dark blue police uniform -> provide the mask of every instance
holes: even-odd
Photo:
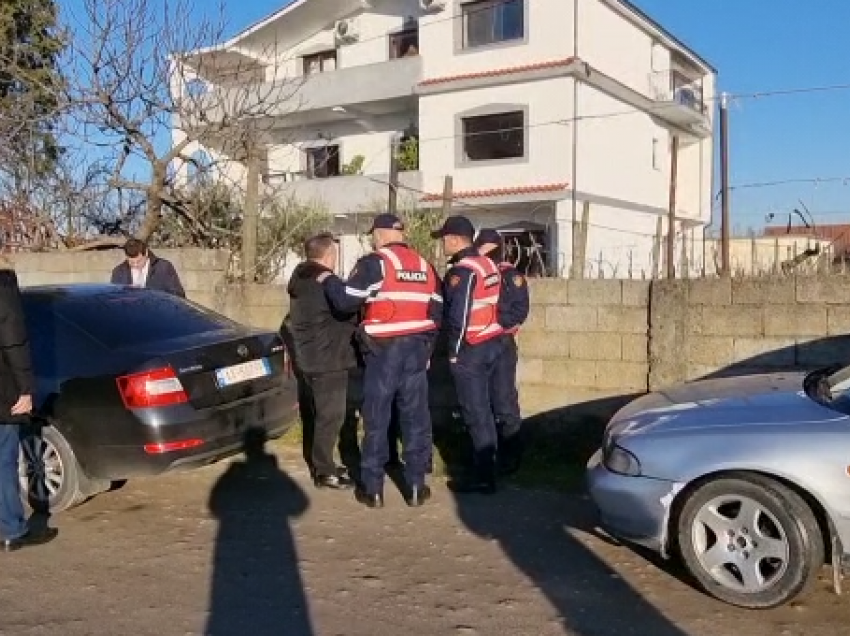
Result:
[[[358,335],[364,356],[363,406],[364,432],[361,449],[361,483],[355,492],[359,501],[373,508],[383,505],[383,487],[386,465],[390,455],[388,436],[394,399],[397,405],[403,448],[402,457],[408,490],[405,497],[409,505],[421,505],[430,494],[424,482],[431,463],[432,432],[428,398],[427,370],[442,317],[442,300],[438,293],[428,307],[428,317],[436,326],[431,332],[391,337],[370,337],[360,328]],[[335,276],[324,278],[323,285],[330,303],[339,311],[356,311],[379,293],[384,283],[384,268],[380,255],[373,253],[363,257],[356,263],[348,280],[344,282]],[[400,224],[398,218],[391,215],[378,215],[372,229]]]
[[[449,481],[449,488],[456,492],[494,493],[496,489],[496,459],[498,436],[491,401],[491,386],[498,359],[503,354],[504,344],[500,336],[473,345],[466,341],[473,305],[476,274],[472,268],[457,265],[463,258],[480,256],[477,249],[471,245],[453,255],[449,262],[450,266],[444,281],[444,327],[447,337],[450,363],[462,417],[471,437],[474,451],[474,473],[467,478]],[[454,216],[447,219],[443,227],[432,234],[435,238],[450,235],[467,237],[472,242],[475,230],[466,217]]]
[[[497,231],[490,229],[482,229],[476,239],[475,244],[478,249],[489,243],[500,247],[486,255],[500,268],[502,286],[498,304],[498,320],[506,332],[502,337],[504,345],[503,354],[497,360],[491,383],[491,397],[494,415],[499,433],[499,459],[503,473],[512,473],[518,470],[523,448],[520,435],[522,422],[517,385],[518,350],[515,333],[527,319],[530,311],[530,300],[527,280],[517,269],[504,260],[501,237]]]

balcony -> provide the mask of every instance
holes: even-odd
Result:
[[[353,175],[323,178],[307,178],[297,173],[291,174],[270,176],[269,185],[284,196],[291,196],[301,203],[316,203],[327,207],[329,212],[336,215],[372,212],[385,205],[388,199],[389,174],[361,175]],[[418,171],[399,172],[399,207],[403,206],[407,199],[418,200],[416,192],[422,190],[422,173]]]
[[[686,128],[696,133],[700,136],[706,136],[710,134],[708,112],[703,95],[702,80],[689,77],[680,71],[674,70],[651,73],[649,80],[650,84],[650,96],[656,103],[656,114],[674,125]]]
[[[287,128],[313,123],[343,120],[350,117],[342,107],[353,106],[352,110],[362,115],[382,115],[414,107],[415,101],[413,91],[421,76],[422,62],[418,54],[370,64],[314,73],[304,76],[257,84],[246,83],[213,89],[202,98],[206,122],[218,123],[226,116],[240,118],[271,119],[272,127]]]

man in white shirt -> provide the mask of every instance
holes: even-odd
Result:
[[[156,257],[148,248],[145,242],[131,237],[124,246],[126,261],[118,265],[112,272],[111,283],[158,290],[173,294],[185,298],[185,292],[175,268],[168,260]]]

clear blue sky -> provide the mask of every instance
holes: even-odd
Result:
[[[719,70],[719,88],[734,94],[850,83],[850,42],[845,33],[850,20],[850,1],[830,0],[632,0],[635,4],[706,58]],[[731,180],[733,184],[825,177],[850,177],[850,90],[824,92],[734,101],[730,112]],[[850,179],[848,183],[790,184],[783,186],[735,190],[733,198],[733,218],[736,228],[762,227],[766,212],[775,211],[778,218],[803,201],[820,223],[850,222]],[[288,0],[224,0],[231,34],[285,5]],[[81,0],[59,0],[63,9],[74,8]],[[212,0],[198,0],[198,7],[214,9]]]
[[[830,0],[635,0],[636,4],[710,61],[718,70],[720,88],[733,94],[799,87],[850,84],[850,42],[844,29],[850,22],[850,1]],[[730,171],[732,183],[768,182],[793,178],[850,177],[850,90],[742,100],[730,109]],[[850,181],[846,184],[800,184],[736,191],[733,197],[733,222],[742,228],[763,226],[765,211],[786,211],[802,200],[820,224],[850,222]]]

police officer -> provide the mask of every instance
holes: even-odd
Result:
[[[530,310],[530,302],[527,281],[505,257],[502,239],[499,233],[492,229],[487,228],[480,230],[474,244],[481,255],[490,258],[497,266],[501,275],[501,289],[498,307],[498,321],[505,333],[501,336],[504,344],[504,352],[497,360],[491,383],[491,396],[493,411],[499,433],[499,462],[501,471],[505,474],[515,473],[519,469],[524,445],[520,433],[522,424],[516,380],[518,360],[518,352],[515,336],[527,318]]]
[[[496,458],[498,439],[491,403],[490,388],[497,361],[503,352],[502,329],[498,322],[497,307],[500,295],[501,279],[498,268],[489,258],[480,255],[473,244],[475,231],[471,222],[464,216],[449,216],[441,228],[431,233],[433,238],[441,238],[446,255],[451,257],[444,284],[445,324],[448,338],[449,358],[462,416],[471,436],[474,453],[474,470],[472,475],[449,483],[449,488],[457,492],[468,492],[491,494],[496,491]]]
[[[424,482],[431,458],[432,431],[429,408],[427,371],[441,321],[442,309],[439,278],[432,265],[404,242],[403,225],[399,218],[388,213],[375,217],[370,231],[374,252],[359,259],[346,282],[327,272],[318,277],[331,304],[339,311],[351,311],[364,307],[364,317],[358,332],[365,358],[363,407],[364,435],[362,442],[361,482],[355,489],[355,496],[360,503],[373,508],[382,507],[385,466],[389,458],[388,437],[393,401],[397,402],[402,438],[404,470],[406,485],[404,496],[408,506],[420,506],[431,497],[431,490]]]

